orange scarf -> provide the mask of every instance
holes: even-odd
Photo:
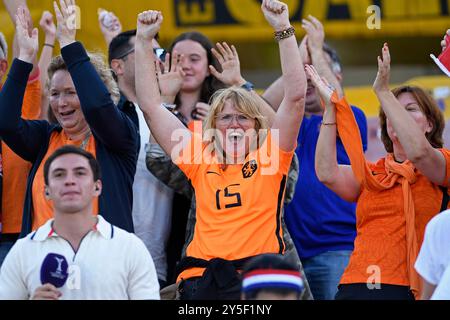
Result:
[[[397,163],[394,159],[393,154],[388,154],[385,159],[385,172],[378,174],[374,173],[369,167],[365,159],[358,127],[351,108],[344,97],[340,101],[335,91],[330,99],[336,106],[336,115],[337,129],[346,151],[349,157],[354,175],[363,188],[373,191],[380,191],[392,188],[397,183],[402,186],[405,219],[406,225],[407,263],[409,280],[411,289],[417,299],[419,298],[420,286],[419,276],[415,270],[414,265],[416,259],[419,251],[415,225],[415,210],[410,185],[415,183],[417,179],[413,164],[408,160],[402,163]]]

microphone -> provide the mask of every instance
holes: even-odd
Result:
[[[59,254],[53,253],[49,253],[45,258],[41,266],[40,275],[40,279],[42,284],[50,283],[57,288],[63,287],[66,282],[68,277],[68,263],[65,257]]]

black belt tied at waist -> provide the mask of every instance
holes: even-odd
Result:
[[[0,243],[3,242],[14,242],[18,240],[20,233],[6,233],[1,234],[0,232]]]
[[[196,267],[201,268],[206,268],[201,278],[195,278],[195,281],[199,281],[198,285],[198,289],[194,297],[190,297],[196,300],[220,300],[230,298],[235,300],[235,292],[236,290],[240,291],[241,280],[241,276],[239,272],[243,267],[253,256],[236,260],[227,260],[220,258],[215,258],[210,260],[206,260],[192,257],[184,257],[177,266],[177,275],[178,275],[185,270]],[[184,281],[188,281],[191,279],[186,279]]]

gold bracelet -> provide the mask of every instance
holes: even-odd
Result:
[[[295,34],[295,30],[294,27],[290,26],[290,27],[284,30],[280,31],[278,31],[274,32],[274,36],[276,41],[280,41],[281,40],[292,36]]]

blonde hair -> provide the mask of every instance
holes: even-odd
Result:
[[[111,70],[105,62],[105,57],[102,53],[97,53],[89,52],[88,54],[90,61],[108,90],[114,103],[117,104],[120,98],[120,92],[117,83],[113,78]],[[48,90],[50,89],[51,81],[54,74],[59,70],[67,70],[67,67],[61,55],[53,57],[47,70],[48,74],[48,78],[46,86]]]
[[[261,113],[260,108],[261,101],[260,101],[251,93],[245,89],[234,86],[228,88],[217,90],[210,99],[210,110],[206,118],[203,123],[203,141],[210,141],[214,143],[216,150],[222,150],[219,137],[217,135],[220,133],[216,130],[216,121],[218,114],[222,112],[226,101],[229,101],[237,111],[245,115],[250,118],[255,120],[255,125],[254,129],[257,135],[256,138],[250,146],[250,150],[253,150],[265,140],[269,125],[266,117]]]
[[[203,128],[204,131],[216,128],[216,119],[219,113],[223,111],[225,102],[229,100],[234,106],[237,111],[255,120],[255,129],[257,132],[261,129],[268,129],[269,127],[266,117],[261,113],[260,108],[261,102],[245,89],[234,86],[228,88],[217,90],[210,99],[210,105],[211,107],[207,117],[204,121]]]

